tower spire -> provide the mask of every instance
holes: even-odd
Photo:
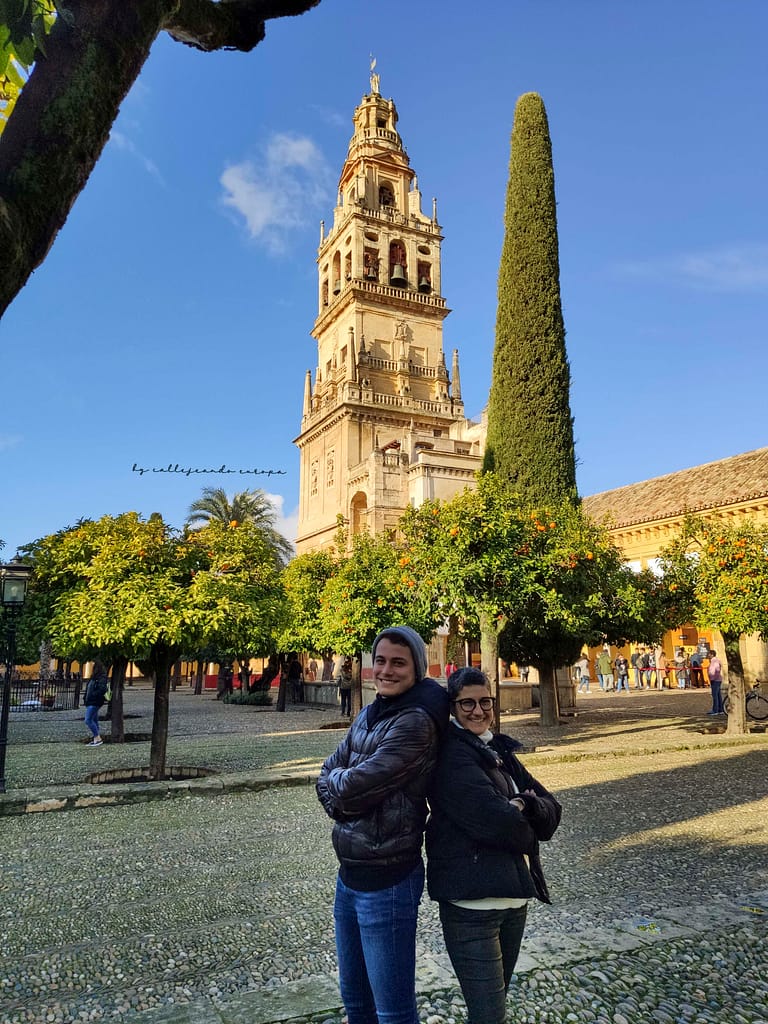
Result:
[[[461,400],[461,387],[459,365],[459,356],[458,349],[453,349],[452,366],[452,397],[457,400]]]

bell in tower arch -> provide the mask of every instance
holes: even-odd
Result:
[[[393,267],[392,274],[390,280],[390,284],[395,287],[404,288],[407,286],[407,280],[404,268],[402,264],[396,263]]]
[[[389,261],[391,269],[390,280],[390,285],[400,288],[407,288],[406,265],[406,255],[404,246],[398,242],[394,242],[390,245],[389,256]]]

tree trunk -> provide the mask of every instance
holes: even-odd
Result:
[[[171,688],[174,693],[177,689],[181,679],[181,659],[177,659],[173,666],[171,681]]]
[[[110,712],[111,720],[111,743],[125,743],[124,712],[124,683],[129,659],[125,656],[117,656],[113,662],[111,672],[111,682],[112,696]]]
[[[479,612],[481,655],[481,668],[490,682],[491,694],[495,699],[493,731],[500,732],[500,696],[498,666],[498,632],[496,619],[486,612]]]
[[[729,702],[729,710],[727,718],[726,734],[733,735],[745,735],[748,731],[747,724],[744,675],[739,643],[741,635],[733,633],[722,633],[725,648],[726,670],[723,685],[724,692],[723,697],[727,695]]]
[[[241,694],[245,695],[249,692],[250,686],[250,655],[246,654],[238,655],[239,669],[239,675],[241,686]]]
[[[151,741],[149,775],[151,781],[161,781],[165,775],[169,709],[170,671],[176,656],[175,649],[162,644],[157,644],[152,648],[151,659],[155,680],[154,707]]]
[[[363,705],[362,696],[362,654],[359,650],[353,657],[352,668],[352,685],[350,699],[350,719],[354,720],[361,710]]]
[[[281,656],[279,664],[279,680],[278,693],[276,705],[277,712],[285,712],[287,699],[287,673]]]
[[[52,657],[52,648],[51,641],[46,638],[41,642],[40,649],[40,678],[43,683],[48,682],[52,673],[51,667]]]
[[[194,695],[201,695],[203,691],[203,685],[206,662],[202,659],[198,659],[196,665],[194,689]]]
[[[539,675],[540,711],[540,724],[545,727],[551,727],[560,725],[559,710],[559,699],[555,667],[552,662],[544,662],[536,665]]]

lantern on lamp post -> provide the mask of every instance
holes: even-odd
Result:
[[[8,732],[12,677],[15,665],[17,619],[21,612],[26,598],[28,582],[33,568],[16,561],[0,566],[0,602],[3,608],[7,637],[5,673],[2,692],[2,702],[0,710],[0,793],[5,793],[5,766]]]

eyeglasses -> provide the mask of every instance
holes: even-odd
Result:
[[[466,713],[472,713],[478,705],[482,711],[489,711],[495,706],[495,698],[489,696],[478,699],[466,698],[454,700],[453,704],[458,706]]]

